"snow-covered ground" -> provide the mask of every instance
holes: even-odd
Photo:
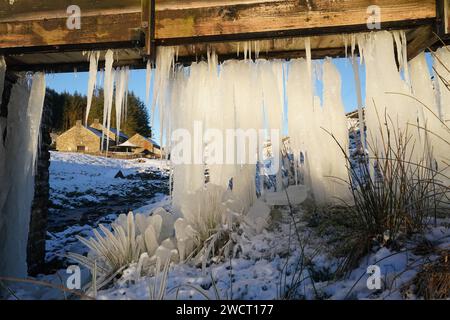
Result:
[[[143,181],[143,177],[149,180],[156,186],[161,179],[161,171],[167,170],[167,166],[164,161],[148,159],[139,159],[127,160],[107,158],[75,153],[71,153],[51,152],[50,179],[50,199],[55,207],[59,207],[73,209],[81,204],[96,203],[107,200],[112,197],[122,196],[126,196],[137,190],[143,191],[147,187]],[[116,176],[120,171],[125,178],[116,178]]]
[[[209,265],[204,271],[199,267],[183,264],[171,266],[166,282],[166,299],[218,299],[251,300],[296,299],[415,299],[414,286],[412,281],[420,270],[424,262],[436,260],[440,255],[422,255],[414,252],[418,242],[412,241],[402,249],[397,251],[383,247],[377,248],[361,260],[360,265],[352,271],[344,279],[334,280],[333,275],[341,261],[332,256],[323,239],[317,236],[314,231],[299,219],[296,224],[300,232],[300,239],[297,238],[292,218],[285,209],[280,220],[273,222],[269,228],[256,236],[248,237],[242,233],[239,244],[241,253],[236,258]],[[136,277],[136,264],[125,270],[123,275],[111,288],[99,292],[97,299],[149,299],[149,289],[154,285],[155,277]],[[436,248],[450,249],[450,219],[441,220],[438,227],[431,227],[424,237]],[[378,290],[368,289],[367,282],[369,276],[367,268],[372,265],[380,267],[382,288]],[[155,283],[160,284],[162,276],[160,274]],[[289,287],[298,289],[289,292]]]
[[[128,160],[99,157],[77,153],[69,153],[51,152],[50,179],[50,200],[49,225],[46,246],[47,251],[46,259],[52,268],[62,267],[60,263],[52,266],[55,262],[65,261],[64,257],[67,252],[86,253],[86,248],[82,246],[75,236],[89,237],[93,235],[92,228],[101,223],[107,225],[116,219],[118,215],[160,201],[165,198],[168,191],[168,180],[167,165],[163,161],[148,159],[136,159]],[[121,171],[121,177],[115,177]]]
[[[334,256],[328,239],[318,234],[316,229],[307,222],[305,208],[301,206],[295,208],[295,216],[291,215],[286,206],[272,211],[270,225],[258,235],[251,235],[242,227],[237,232],[236,254],[232,259],[214,260],[203,269],[199,265],[187,264],[172,265],[167,276],[165,295],[166,299],[305,299],[415,299],[413,280],[421,269],[424,262],[429,262],[439,258],[438,249],[448,250],[450,246],[450,218],[437,220],[437,226],[431,225],[424,235],[407,241],[402,248],[395,249],[378,246],[362,259],[357,267],[343,278],[335,279],[333,275],[342,261]],[[86,209],[65,200],[69,193],[91,194],[101,203],[123,196],[146,183],[145,189],[167,184],[165,173],[160,176],[160,162],[151,160],[119,160],[93,157],[85,155],[52,153],[51,177],[52,201],[60,199],[61,209],[54,208],[51,214],[55,215]],[[87,249],[76,239],[77,235],[87,238],[93,236],[93,229],[101,223],[107,225],[116,219],[120,210],[96,215],[85,223],[70,223],[48,233],[47,250],[47,262],[63,257],[67,252],[86,253]],[[131,265],[124,271],[123,275],[98,292],[97,299],[150,299],[149,291],[154,285],[155,277],[136,275],[136,265]],[[35,284],[23,285],[14,284],[10,287],[20,299],[65,299],[65,294],[61,290]],[[136,213],[150,214],[155,207],[168,207],[169,199],[164,193],[156,192],[142,203],[131,208]],[[65,285],[68,275],[60,263],[53,274],[39,276],[37,280],[57,286]],[[371,265],[379,266],[381,273],[382,290],[374,290],[367,288],[368,275],[367,268]],[[434,249],[433,253],[417,250],[418,245],[426,240]],[[83,268],[83,284],[89,280],[89,272]],[[122,172],[126,179],[114,178],[118,171]],[[144,174],[147,178],[152,174],[154,179],[143,179]],[[162,281],[160,274],[155,283]],[[68,222],[62,218],[58,221]]]

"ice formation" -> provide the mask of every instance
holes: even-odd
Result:
[[[88,58],[90,63],[89,68],[89,78],[88,82],[87,101],[86,112],[85,121],[86,127],[88,124],[88,119],[92,102],[92,99],[93,95],[96,85],[97,80],[98,64],[100,53],[99,51],[92,51],[88,53]]]
[[[363,60],[365,64],[366,72],[366,112],[365,116],[368,134],[368,142],[374,150],[381,153],[382,149],[382,139],[386,132],[380,129],[386,120],[400,131],[404,131],[408,128],[409,132],[415,131],[410,125],[417,123],[418,110],[417,105],[411,104],[409,100],[397,94],[411,94],[410,88],[407,83],[403,80],[395,60],[394,42],[392,34],[386,31],[373,33],[358,36],[358,42],[363,54]],[[397,49],[403,47],[399,44]]]
[[[101,145],[102,149],[108,150],[109,146],[109,136],[111,125],[111,116],[113,100],[115,71],[113,68],[114,54],[112,50],[108,50],[105,56],[105,65],[104,88],[104,102],[102,134],[102,140]],[[105,136],[106,138],[106,145],[105,142]]]
[[[365,150],[366,146],[365,126],[363,106],[362,91],[359,70],[359,66],[356,57],[354,56],[355,42],[355,37],[353,37],[352,46],[352,53],[351,62],[354,75],[356,95],[357,97],[358,115],[359,125],[360,139],[360,143],[362,150]]]
[[[319,206],[350,199],[346,158],[349,146],[348,126],[341,94],[342,81],[338,69],[329,57],[320,63],[312,61],[310,39],[305,39],[306,59],[278,60],[258,59],[259,48],[256,43],[245,42],[237,47],[237,56],[243,51],[243,60],[230,60],[219,64],[217,55],[208,49],[206,61],[196,62],[187,67],[176,64],[177,50],[172,47],[158,47],[155,71],[148,63],[146,91],[153,83],[152,120],[158,107],[161,135],[161,145],[171,157],[173,189],[171,214],[161,207],[153,211],[151,217],[136,215],[136,230],[135,234],[142,253],[138,265],[139,271],[155,261],[162,267],[168,261],[177,262],[184,261],[222,229],[232,228],[235,221],[243,222],[251,233],[260,233],[265,228],[273,206],[301,204],[310,195]],[[345,36],[346,53],[349,45],[356,86],[361,132],[367,125],[367,144],[382,157],[384,126],[386,121],[399,132],[407,130],[416,146],[410,150],[418,160],[424,150],[429,150],[429,163],[439,167],[448,160],[448,146],[438,138],[447,135],[448,131],[443,124],[449,117],[450,94],[445,81],[450,75],[445,65],[450,65],[450,52],[445,48],[438,50],[435,59],[435,71],[442,76],[437,78],[435,85],[439,90],[437,98],[423,54],[408,63],[405,32],[382,32]],[[281,134],[273,136],[272,131],[283,132],[286,117],[295,173],[295,185],[287,185],[280,168],[290,166],[289,158],[277,163],[270,174],[276,182],[275,192],[268,192],[261,181],[259,199],[256,185],[257,165],[268,160],[265,154],[278,155],[283,141]],[[107,52],[105,73],[105,126],[109,128],[111,106],[115,72],[116,86],[116,118],[121,119],[128,70],[114,68]],[[359,78],[359,66],[366,67],[366,104],[364,120],[361,82]],[[130,217],[120,216],[117,222],[125,230],[130,224]],[[422,128],[436,130],[438,134],[432,136]],[[323,91],[318,93],[318,81],[323,85]],[[356,58],[356,53],[360,54],[360,66]],[[238,132],[245,137],[241,141]],[[424,108],[421,102],[430,108]]]
[[[110,133],[112,118],[113,101],[114,102],[115,116],[116,121],[115,125],[117,130],[117,143],[119,138],[122,120],[127,117],[127,101],[128,93],[129,71],[129,67],[121,67],[113,68],[114,58],[114,53],[112,50],[108,50],[105,55],[104,89],[103,129],[102,132],[102,150],[108,150],[110,141]]]
[[[122,119],[126,116],[127,96],[128,89],[129,69],[128,67],[116,68],[116,73],[117,77],[115,91],[115,105],[116,121],[117,139],[117,143],[119,143],[121,124]]]
[[[448,144],[450,140],[450,103],[450,87],[449,83],[450,75],[450,47],[445,47],[438,49],[434,57],[435,85],[437,87],[438,99],[439,102],[437,106],[430,102],[431,106],[432,115],[427,108],[425,116],[428,123],[427,124],[431,133],[432,148],[432,152],[436,163],[435,164],[437,170],[444,171],[447,185],[450,183],[450,148]]]
[[[0,122],[6,125],[7,133],[5,142],[1,133],[0,137],[1,152],[0,163],[1,190],[0,207],[0,257],[0,275],[5,276],[25,277],[27,273],[26,255],[31,206],[34,195],[34,173],[38,151],[40,126],[45,94],[45,77],[43,73],[35,73],[32,79],[31,89],[26,78],[19,78],[12,88],[10,100],[8,107],[8,117]],[[4,181],[9,181],[5,186]]]
[[[0,102],[1,100],[4,86],[4,82],[6,70],[6,64],[3,56],[0,56]]]
[[[341,152],[337,142],[346,150],[348,143],[347,122],[341,96],[341,81],[339,73],[331,60],[327,59],[322,66],[315,64],[316,69],[322,67],[321,73],[324,90],[323,95],[323,107],[319,98],[314,96],[314,88],[313,84],[316,80],[312,77],[317,77],[318,72],[310,72],[311,62],[304,59],[291,60],[287,82],[288,110],[288,127],[294,158],[295,166],[300,172],[295,177],[303,177],[303,182],[310,187],[315,200],[319,204],[324,204],[328,201],[332,201],[333,197],[341,198],[347,195],[347,186],[342,181],[347,181],[347,171],[345,165],[345,155]],[[322,156],[324,148],[330,151],[327,157]],[[303,164],[299,163],[301,155],[305,158]]]

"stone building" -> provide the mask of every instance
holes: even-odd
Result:
[[[139,147],[135,149],[135,153],[142,153],[147,154],[151,157],[156,158],[161,158],[161,149],[159,145],[153,140],[151,138],[147,138],[139,134],[135,134],[134,136],[130,138],[127,142],[128,142],[133,145],[134,145]]]
[[[96,153],[101,151],[102,132],[96,129],[90,127],[86,127],[82,125],[81,120],[78,120],[75,126],[70,129],[59,136],[56,140],[56,150],[66,152],[77,152]],[[109,146],[115,145],[115,141],[110,138]],[[106,149],[106,137],[104,140],[105,147]]]

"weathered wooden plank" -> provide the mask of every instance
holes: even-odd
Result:
[[[10,2],[10,0],[0,0],[0,21],[15,21],[21,19],[32,19],[40,16],[55,17],[67,16],[67,8],[72,5],[76,5],[80,7],[82,14],[88,14],[92,11],[99,12],[104,12],[113,10],[121,12],[130,11],[138,11],[141,4],[141,0],[57,0],[48,0],[44,1],[28,0],[15,0]]]
[[[71,30],[66,27],[66,18],[61,18],[42,20],[30,20],[19,22],[6,22],[0,23],[0,49],[5,48],[14,48],[55,46],[85,44],[94,44],[127,42],[129,47],[134,46],[133,42],[139,42],[141,39],[140,27],[141,23],[141,18],[140,13],[128,14],[97,15],[82,18],[82,28]]]
[[[368,16],[367,7],[374,2],[370,0],[318,0],[309,2],[296,0],[272,1],[243,0],[239,2],[228,0],[224,4],[207,7],[203,6],[207,1],[181,1],[177,4],[161,0],[157,0],[155,19],[155,37],[159,44],[190,43],[197,41],[218,41],[242,39],[244,34],[248,39],[300,35],[310,35],[313,30],[321,30],[327,33],[342,33],[348,28],[349,32],[355,31],[354,27],[359,25],[359,31],[364,28]],[[139,0],[137,9],[133,9],[136,1],[128,1],[112,11],[92,11],[91,15],[82,16],[82,30],[67,30],[66,25],[66,17],[49,16],[42,20],[42,13],[35,12],[41,18],[34,20],[21,20],[13,22],[0,22],[0,48],[23,46],[40,46],[103,42],[130,41],[129,29],[141,28],[141,4]],[[377,4],[381,9],[381,21],[387,25],[391,23],[415,24],[419,20],[436,18],[436,0],[378,0]],[[103,3],[108,1],[92,1],[92,10]],[[60,2],[66,6],[67,0],[47,1],[45,3]],[[42,3],[38,7],[47,8]],[[29,3],[30,0],[20,0]],[[82,0],[87,4],[89,0]]]
[[[209,37],[221,37],[228,35],[249,33],[282,32],[297,30],[306,30],[314,28],[332,28],[345,26],[366,25],[368,16],[367,8],[375,2],[368,0],[338,0],[334,1],[324,0],[309,1],[288,0],[284,1],[268,2],[263,1],[223,6],[184,9],[180,4],[180,9],[156,10],[156,38],[163,43],[178,38]],[[375,3],[381,10],[381,22],[397,22],[436,18],[436,0],[380,0]]]

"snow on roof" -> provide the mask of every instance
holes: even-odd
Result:
[[[89,130],[99,137],[101,138],[102,136],[102,131],[95,129],[91,127],[84,127]],[[113,139],[109,138],[110,141],[113,141]],[[106,136],[105,134],[105,138],[106,140]]]
[[[159,144],[154,140],[150,138],[146,138],[153,144],[154,147],[160,148]]]
[[[132,147],[137,148],[140,146],[135,145],[128,141],[125,142],[116,146],[120,147]]]

